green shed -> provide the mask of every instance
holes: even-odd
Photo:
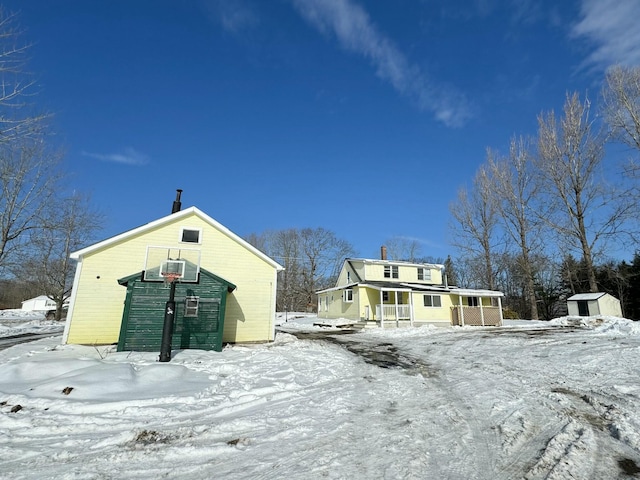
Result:
[[[221,351],[227,295],[237,287],[233,284],[201,268],[198,283],[177,283],[175,293],[176,310],[172,342],[172,349],[199,349]],[[161,282],[143,281],[143,271],[120,279],[118,283],[127,289],[117,351],[160,351],[164,319],[165,305],[169,298],[169,286]]]

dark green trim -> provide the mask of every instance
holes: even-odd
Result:
[[[133,289],[133,281],[129,286],[128,282],[132,279],[128,277],[127,284],[127,291],[124,304],[124,307],[119,336],[117,347],[117,351],[123,351],[124,344],[128,327],[128,321],[130,310],[131,300]]]

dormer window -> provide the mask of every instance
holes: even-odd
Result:
[[[180,242],[187,243],[194,243],[198,244],[201,243],[201,229],[182,227],[180,237]]]
[[[399,278],[398,270],[398,266],[391,266],[387,265],[385,266],[384,267],[384,278],[392,278],[396,279]]]
[[[419,267],[417,269],[417,276],[418,280],[431,280],[431,269],[427,268]]]

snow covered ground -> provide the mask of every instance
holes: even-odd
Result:
[[[20,309],[8,309],[6,310],[0,310],[0,338],[18,335],[29,334],[62,333],[64,329],[64,322],[59,322],[51,320],[46,320],[44,313],[36,312],[24,311]]]
[[[175,351],[171,363],[157,363],[158,353],[116,352],[114,347],[60,345],[60,335],[0,351],[0,477],[15,479],[148,479],[152,478],[227,479],[568,479],[602,479],[633,478],[640,475],[640,324],[617,318],[561,319],[551,322],[510,322],[503,328],[420,328],[369,330],[351,335],[312,326],[316,318],[289,314],[273,344],[228,347],[218,353],[195,350]]]

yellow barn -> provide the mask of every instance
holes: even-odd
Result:
[[[63,338],[63,343],[100,345],[117,343],[121,337],[121,325],[126,324],[132,286],[157,289],[156,297],[168,295],[158,274],[161,267],[154,256],[161,252],[178,252],[177,256],[188,260],[172,262],[172,268],[186,264],[185,276],[189,272],[198,274],[191,279],[193,285],[177,283],[182,290],[189,291],[196,289],[201,273],[209,282],[212,278],[224,287],[221,312],[223,323],[222,341],[236,343],[274,341],[274,328],[277,274],[283,267],[196,207],[190,207],[131,230],[72,253],[71,257],[78,261]],[[150,274],[155,271],[155,278]]]

